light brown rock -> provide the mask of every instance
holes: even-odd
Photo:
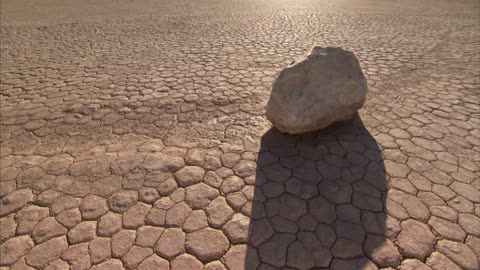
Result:
[[[214,199],[218,196],[219,192],[215,189],[203,183],[193,185],[189,186],[184,190],[186,191],[185,198],[185,202],[193,209],[202,209],[206,207],[210,202],[210,201]]]
[[[83,242],[87,242],[93,240],[96,236],[96,221],[85,221],[80,223],[71,229],[69,231],[67,235],[68,237],[68,241],[70,244],[74,244]]]
[[[82,221],[82,214],[81,214],[79,209],[78,208],[75,208],[71,209],[65,210],[56,216],[57,221],[64,226],[68,228],[72,228],[76,225]]]
[[[91,270],[122,270],[124,269],[123,265],[121,261],[117,259],[111,259],[99,264],[92,267]]]
[[[155,252],[160,256],[167,259],[171,259],[185,251],[185,234],[181,229],[177,228],[167,228],[162,234],[158,240],[155,247]]]
[[[272,92],[268,102],[266,116],[280,131],[293,134],[311,131],[329,126],[334,122],[349,119],[361,108],[366,99],[367,83],[357,59],[353,53],[339,48],[315,46],[307,57],[301,61],[287,67],[281,71],[274,83]]]
[[[250,218],[242,214],[235,214],[230,221],[225,224],[222,229],[232,244],[247,243],[248,241],[249,234]]]
[[[170,269],[168,261],[160,257],[155,254],[152,255],[146,259],[139,265],[138,270],[168,270]]]
[[[49,216],[49,209],[45,207],[41,207],[34,205],[29,205],[16,213],[15,218],[18,224],[17,229],[17,234],[28,234],[32,232],[35,227],[40,221]],[[2,227],[2,230],[5,230],[7,228]]]
[[[106,201],[104,198],[94,195],[90,194],[83,198],[82,203],[81,203],[79,208],[82,214],[83,219],[86,220],[96,220],[108,211],[108,209]]]
[[[204,211],[202,210],[194,210],[188,217],[185,222],[183,228],[183,230],[187,232],[191,232],[204,228],[208,226],[208,222],[207,217]]]
[[[193,256],[188,254],[182,254],[174,259],[170,264],[171,266],[170,270],[183,270],[187,269],[192,270],[202,270],[203,268],[203,264],[197,259]]]
[[[0,265],[4,266],[5,265],[12,265],[17,261],[23,256],[27,254],[33,247],[34,243],[30,237],[25,235],[26,236],[18,236],[10,239],[0,245]]]
[[[137,228],[135,243],[136,245],[144,247],[148,247],[152,248],[156,245],[155,244],[164,230],[165,229],[161,227],[147,226],[143,226],[138,229]]]
[[[65,235],[67,233],[67,229],[62,225],[57,222],[54,217],[47,217],[37,224],[34,229],[32,233],[32,237],[36,244],[38,244],[59,236]]]
[[[227,250],[229,246],[228,240],[222,232],[222,231],[210,228],[206,228],[194,232],[187,235],[186,242],[186,249],[189,253],[194,255],[203,262],[208,262],[220,259]]]
[[[100,237],[93,240],[89,243],[89,253],[92,264],[98,264],[111,258],[111,250],[110,239],[108,238],[104,238]]]
[[[145,259],[151,255],[153,254],[153,252],[152,248],[133,246],[122,258],[122,260],[127,268],[132,269],[136,269],[139,264]]]
[[[137,203],[138,199],[138,191],[134,190],[121,190],[112,195],[108,200],[108,204],[111,211],[118,213],[122,213],[126,211],[131,207]]]
[[[253,269],[257,269],[257,268],[260,263],[257,253],[253,250],[249,250],[249,247],[246,245],[233,245],[224,256],[223,260],[228,269],[233,270]],[[205,270],[209,264],[211,268],[217,270],[225,269],[225,267],[219,263],[216,269],[211,266],[216,262],[213,262],[206,265]]]
[[[436,250],[440,252],[446,256],[451,260],[464,269],[471,270],[479,269],[480,267],[478,259],[472,250],[466,245],[462,243],[457,242],[448,240],[442,240],[437,243]]]
[[[98,220],[97,228],[97,232],[98,236],[111,237],[122,229],[122,215],[111,212],[109,212],[104,215]]]
[[[175,226],[182,227],[185,222],[187,218],[190,214],[192,210],[186,203],[182,202],[174,205],[174,206],[167,210],[165,218],[165,224],[169,226]]]
[[[90,258],[88,250],[88,243],[82,243],[80,244],[72,245],[65,250],[61,258],[69,263],[71,269],[85,270],[89,269],[91,265],[90,260]]]
[[[435,238],[428,226],[418,221],[411,219],[409,219],[402,222],[401,223],[402,230],[398,236],[398,245],[402,252],[405,256],[412,257],[416,258],[420,260],[424,260],[426,256],[432,252],[434,247],[435,242]]]
[[[196,166],[185,166],[174,174],[175,177],[179,186],[182,187],[186,187],[194,184],[199,183],[202,181],[205,174],[205,170],[203,168]]]
[[[16,223],[13,215],[11,215],[6,217],[0,218],[0,242],[4,242],[6,240],[14,236],[17,227],[17,223]]]
[[[215,228],[219,228],[223,226],[232,216],[234,212],[233,211],[227,203],[224,197],[218,197],[210,203],[206,208],[206,212],[210,226],[214,227]]]
[[[28,264],[34,267],[40,268],[45,266],[49,263],[61,257],[62,253],[68,246],[67,242],[66,237],[62,236],[64,237],[59,237],[51,239],[48,241],[34,247],[26,256],[26,260]]]
[[[151,208],[151,206],[147,204],[138,202],[138,203],[130,208],[125,212],[123,214],[123,227],[127,229],[135,229],[140,227],[144,225],[145,223],[146,216],[147,216]]]
[[[400,263],[402,259],[402,256],[397,249],[395,245],[392,241],[385,237],[373,234],[367,234],[366,240],[364,244],[364,249],[368,257],[375,263],[380,267],[389,267],[396,268]]]
[[[24,189],[19,189],[12,192],[0,199],[0,217],[2,217],[14,212],[18,210],[24,206],[28,203],[33,201],[34,199],[34,194],[33,194],[31,189],[26,188]]]
[[[136,232],[132,230],[122,230],[113,236],[110,243],[112,252],[112,257],[116,258],[120,258],[123,256],[133,247],[136,235]]]

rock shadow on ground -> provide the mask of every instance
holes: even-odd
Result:
[[[351,269],[377,269],[373,262],[380,266],[398,265],[402,256],[391,256],[398,253],[388,237],[395,234],[395,229],[387,228],[387,216],[384,211],[387,188],[387,178],[384,164],[380,149],[375,140],[365,127],[357,114],[353,120],[335,124],[326,129],[301,135],[291,135],[283,134],[272,128],[263,135],[258,160],[252,211],[249,229],[249,246],[245,260],[245,269]]]

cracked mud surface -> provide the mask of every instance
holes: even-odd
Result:
[[[0,220],[0,262],[3,269],[263,269],[478,269],[480,253],[480,87],[480,34],[479,3],[474,1],[382,1],[174,1],[135,1],[125,2],[57,1],[34,2],[2,0],[0,95],[1,99]],[[264,117],[265,107],[275,75],[286,65],[306,54],[313,45],[341,46],[356,53],[369,84],[367,101],[354,120],[334,125],[321,131],[295,136],[279,134]]]

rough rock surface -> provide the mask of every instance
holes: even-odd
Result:
[[[292,134],[302,133],[324,128],[337,121],[352,119],[357,110],[361,108],[366,99],[367,83],[357,59],[353,53],[339,48],[315,46],[307,57],[299,62],[291,65],[281,71],[274,84],[267,106],[266,116],[280,131]]]

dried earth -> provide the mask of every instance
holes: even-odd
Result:
[[[237,1],[233,0],[177,1],[59,1],[1,0],[1,107],[0,254],[2,269],[231,269],[479,269],[480,245],[480,34],[480,9],[478,1],[272,1]],[[321,131],[295,136],[278,134],[263,115],[275,75],[286,65],[306,54],[312,46],[341,46],[356,53],[368,81],[369,92],[366,103],[354,120],[334,125]]]

